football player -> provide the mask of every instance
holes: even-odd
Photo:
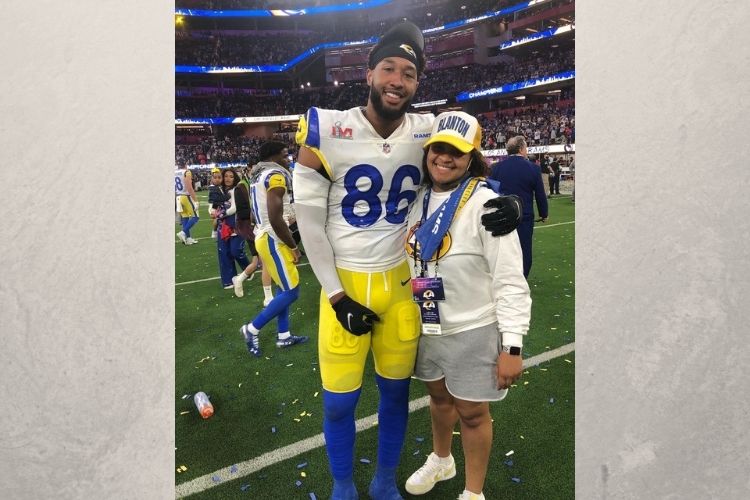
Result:
[[[291,179],[289,173],[288,148],[284,143],[276,141],[268,141],[261,146],[259,153],[263,169],[251,189],[251,201],[255,222],[255,247],[266,269],[280,291],[251,322],[242,326],[241,330],[250,353],[257,357],[261,356],[259,333],[262,328],[275,317],[278,323],[277,347],[287,347],[306,342],[309,337],[292,335],[289,326],[289,306],[299,297],[299,276],[296,265],[300,257],[300,252],[283,217],[284,205],[291,203],[288,193],[291,186]]]
[[[192,175],[184,162],[180,162],[175,172],[175,183],[176,211],[180,215],[182,230],[176,234],[183,244],[191,245],[198,242],[190,236],[190,229],[199,221],[198,212],[198,208],[199,204],[197,200],[192,181]]]

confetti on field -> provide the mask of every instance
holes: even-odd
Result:
[[[524,385],[528,385],[529,383],[530,382],[526,381],[525,380]]]
[[[557,330],[557,328],[556,327],[552,327],[549,329],[553,330]]]
[[[514,450],[512,450],[508,451],[505,455],[506,457],[509,456],[510,456],[514,454]]]
[[[513,466],[513,460],[509,459],[507,459],[503,461],[503,464],[509,467]]]
[[[281,411],[277,413],[277,416],[281,416],[283,415],[283,411],[282,413]]]
[[[258,370],[257,372],[256,370],[255,375],[258,376],[259,374]]]
[[[308,464],[307,462],[303,462],[299,464],[297,464],[296,468],[299,469],[301,469],[307,466]]]
[[[299,401],[298,397],[297,399],[294,399],[291,404],[295,404]]]
[[[176,468],[176,471],[179,473],[183,472],[187,470],[187,467],[185,465],[181,465]]]
[[[289,367],[293,366],[293,363],[290,363],[285,366],[287,367]]]
[[[263,357],[267,360],[270,360],[271,358],[267,356],[265,356]]]
[[[190,413],[190,411],[184,411],[180,413],[180,415],[184,415]]]
[[[221,481],[221,478],[217,475],[215,475],[211,478],[213,482],[217,483]]]
[[[460,432],[458,431],[453,431],[453,435],[460,435]]]
[[[317,391],[315,392],[313,397],[317,397],[319,394],[319,392]]]
[[[521,483],[521,479],[517,477],[512,477],[511,480],[515,483]]]
[[[243,484],[240,488],[243,492],[247,490],[250,486],[249,484]]]
[[[317,500],[317,498],[315,494],[316,493],[310,492],[309,495],[310,500]]]
[[[369,464],[372,462],[369,459],[365,458],[360,458],[359,462],[365,464]]]
[[[238,386],[238,388],[241,388],[242,384],[243,383],[239,383]]]
[[[540,371],[545,371],[545,372],[549,370],[545,368],[540,368]]]
[[[301,422],[301,419],[297,418],[292,419],[297,422]]]
[[[526,438],[522,435],[519,435],[520,439],[522,439],[522,440]]]
[[[529,374],[529,371],[525,371],[522,373],[526,374]]]
[[[236,473],[238,470],[238,466],[235,464],[230,467],[230,473]]]
[[[554,400],[555,402],[554,398],[550,398],[549,401],[550,404],[554,404]]]
[[[423,442],[425,438],[420,436],[419,436],[415,438],[416,441],[420,443]]]
[[[183,395],[181,399],[184,399],[182,400],[189,398],[190,396],[190,394],[187,394]]]
[[[306,478],[306,473],[305,471],[301,471],[300,473],[301,477]]]
[[[299,416],[305,416],[306,412],[307,411],[303,411]]]
[[[511,384],[511,386],[509,387],[513,388],[517,387],[517,384]]]
[[[277,433],[275,432],[277,431],[275,426],[272,426],[271,428],[271,432],[273,433]]]
[[[420,452],[420,450],[419,449],[415,450],[412,454],[413,456],[417,456]]]
[[[295,483],[296,486],[299,487],[303,484],[302,483],[300,480],[296,480]]]
[[[572,361],[566,358],[564,358],[564,361],[568,363],[572,363]]]

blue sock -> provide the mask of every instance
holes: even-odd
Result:
[[[354,443],[356,430],[354,418],[356,406],[361,392],[361,388],[354,391],[345,393],[334,393],[323,389],[323,407],[324,411],[323,424],[323,429],[331,473],[335,481],[345,482],[351,481],[353,470]]]
[[[391,469],[395,470],[398,465],[406,430],[408,414],[408,402],[410,379],[386,379],[376,374],[376,380],[380,393],[378,417],[378,475],[382,467],[384,474],[388,474]]]
[[[190,229],[198,222],[199,218],[198,216],[194,216],[189,218],[184,218],[182,219],[183,223],[182,224],[183,230],[186,236],[186,237],[190,237]]]
[[[252,322],[253,326],[259,330],[274,318],[280,316],[286,309],[286,329],[281,330],[282,320],[279,320],[280,331],[287,331],[289,323],[288,320],[288,306],[292,303],[299,297],[299,286],[290,290],[286,290],[279,293],[272,300],[256,317]]]

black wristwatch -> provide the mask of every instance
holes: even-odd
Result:
[[[511,355],[516,356],[520,355],[521,353],[521,347],[505,345],[502,347],[502,351]]]

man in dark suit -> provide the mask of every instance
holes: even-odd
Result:
[[[517,229],[523,254],[524,277],[528,277],[532,263],[532,238],[534,223],[534,216],[533,201],[535,197],[540,219],[544,223],[548,216],[548,208],[547,197],[541,175],[541,168],[527,159],[528,152],[526,142],[523,136],[515,136],[508,140],[506,147],[509,157],[501,162],[494,164],[491,168],[490,178],[500,181],[500,187],[502,194],[515,194],[521,198],[523,205],[523,212],[522,221]]]

